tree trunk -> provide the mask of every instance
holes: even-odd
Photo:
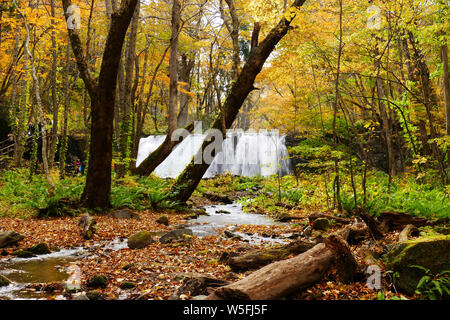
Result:
[[[443,87],[445,102],[446,128],[446,135],[450,136],[450,80],[449,76],[448,53],[448,47],[446,44],[441,46],[441,52],[443,67]],[[447,152],[447,162],[448,160],[447,169],[447,179],[450,179],[450,148]]]
[[[112,144],[116,83],[122,48],[127,30],[133,15],[138,0],[123,0],[118,11],[112,12],[110,25],[105,47],[98,82],[94,80],[89,70],[77,29],[68,29],[73,51],[76,58],[79,71],[91,99],[91,137],[88,169],[85,187],[82,198],[88,208],[95,209],[107,209],[110,204],[111,180]],[[62,0],[64,11],[72,4],[70,0]]]
[[[185,90],[189,91],[191,86],[190,81],[191,71],[194,66],[195,60],[194,58],[188,59],[187,55],[183,53],[181,61],[180,82],[186,83]],[[180,111],[178,117],[178,126],[183,127],[187,124],[189,116],[189,102],[190,98],[188,94],[180,91],[180,98],[179,96],[180,104]]]
[[[53,196],[54,189],[54,185],[50,177],[49,172],[47,157],[47,143],[48,139],[46,131],[47,123],[43,111],[41,100],[40,86],[35,65],[34,57],[30,50],[29,46],[30,40],[30,32],[28,24],[24,15],[20,13],[24,21],[26,32],[25,48],[25,52],[31,65],[31,75],[32,75],[34,91],[36,104],[38,109],[38,113],[41,130],[42,146],[41,150],[43,163],[43,168],[46,179],[49,185],[49,197]]]
[[[57,81],[56,77],[57,69],[57,54],[56,50],[55,27],[55,19],[54,21],[55,13],[55,0],[50,0],[51,10],[51,17],[52,15],[51,23],[52,27],[51,38],[52,47],[51,51],[52,55],[52,64],[50,77],[51,89],[53,118],[53,121],[51,135],[51,140],[48,157],[49,161],[49,167],[52,168],[55,156],[57,146],[58,142],[58,122],[59,108],[57,100]]]
[[[169,92],[168,119],[168,132],[167,136],[169,139],[178,126],[177,122],[178,104],[178,43],[180,26],[181,14],[181,5],[179,0],[173,0],[172,15],[171,29],[170,50],[170,54],[169,75],[170,79]]]
[[[251,53],[225,101],[222,112],[216,118],[211,127],[214,129],[223,130],[222,124],[225,123],[226,130],[231,127],[241,107],[248,95],[254,88],[254,80],[261,70],[266,60],[280,40],[287,34],[293,17],[289,21],[284,17],[269,33],[266,37]],[[172,198],[181,202],[186,202],[192,194],[210,165],[202,161],[202,164],[196,164],[193,159],[186,169],[181,173],[172,189]],[[200,149],[197,156],[202,160],[203,151],[209,144],[210,137],[208,136],[205,140]],[[297,8],[301,7],[306,0],[297,0],[293,3],[293,7]]]
[[[138,25],[139,21],[140,1],[138,1],[135,10],[131,23],[130,28],[126,51],[125,76],[123,86],[123,91],[121,91],[120,104],[122,110],[121,117],[122,123],[121,121],[119,148],[121,159],[121,163],[117,165],[117,173],[119,178],[124,176],[128,167],[128,164],[130,156],[130,147],[131,126],[132,88],[136,54],[136,45]],[[138,77],[137,73],[134,77]]]

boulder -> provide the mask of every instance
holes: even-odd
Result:
[[[325,218],[317,218],[319,219],[315,219],[312,225],[313,229],[318,230],[325,231],[329,229],[331,225],[330,220],[329,220]]]
[[[156,221],[157,223],[162,224],[168,226],[169,224],[169,220],[167,216],[165,215],[163,215],[159,217]]]
[[[192,236],[193,234],[192,230],[190,229],[177,229],[168,232],[162,236],[161,237],[159,241],[162,243],[169,243],[175,240],[181,240],[185,238],[185,236]]]
[[[140,218],[139,214],[136,213],[127,208],[122,208],[124,209],[119,209],[114,211],[110,213],[110,217],[121,219],[138,219]]]
[[[0,274],[0,287],[7,286],[9,285],[10,281],[9,279],[8,279],[4,276]]]
[[[20,258],[28,258],[35,257],[35,254],[27,250],[23,250],[21,249],[13,252],[12,254],[15,255]]]
[[[41,243],[34,245],[30,248],[26,250],[30,252],[32,252],[31,253],[39,255],[52,253],[51,252],[51,251],[46,243]]]
[[[105,299],[101,291],[93,290],[94,291],[90,291],[86,292],[86,296],[87,296],[89,300],[105,300]]]
[[[3,232],[0,232],[0,248],[2,248],[15,245],[24,238],[24,236],[14,231],[7,231]]]
[[[120,289],[125,290],[131,289],[135,288],[136,284],[133,282],[127,281],[125,281],[120,284]]]
[[[446,270],[450,270],[450,235],[441,235],[415,239],[395,244],[386,257],[386,269],[394,272],[394,283],[397,289],[412,296],[420,280],[425,274],[425,270],[413,266],[419,266],[429,270],[431,274],[436,274]]]
[[[90,279],[88,280],[87,285],[88,287],[95,288],[106,288],[108,284],[108,282],[107,278],[103,275],[95,275]]]
[[[143,248],[154,242],[153,238],[152,237],[152,233],[148,231],[141,231],[135,234],[134,234],[128,238],[128,247],[131,249],[138,249]]]

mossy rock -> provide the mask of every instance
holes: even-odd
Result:
[[[132,249],[138,249],[143,248],[150,244],[154,242],[151,232],[147,231],[141,231],[135,234],[134,234],[128,238],[128,247]]]
[[[135,288],[136,284],[132,282],[128,281],[125,281],[120,284],[120,289],[125,290],[131,289]]]
[[[87,285],[88,287],[95,288],[106,288],[108,284],[108,279],[103,275],[96,275],[92,277],[92,278],[88,280]]]
[[[51,251],[46,243],[41,243],[34,245],[26,251],[28,251],[38,255],[47,254],[51,253]]]
[[[446,270],[450,270],[450,235],[441,235],[415,239],[398,244],[393,247],[385,258],[387,270],[394,271],[394,283],[397,289],[409,295],[413,295],[419,281],[426,273],[419,268],[413,267],[414,265],[429,269],[431,274],[436,274]]]
[[[169,243],[173,241],[180,240],[186,240],[190,237],[194,235],[191,229],[177,229],[168,232],[162,236],[160,237],[159,241],[164,244]]]
[[[28,258],[35,257],[35,254],[27,250],[24,250],[20,249],[22,250],[17,250],[13,252],[13,255],[15,255],[20,258]]]
[[[10,280],[8,279],[4,276],[0,274],[0,287],[7,286],[10,284]]]
[[[90,291],[86,292],[86,296],[87,296],[89,300],[104,300],[104,296],[103,296],[102,292],[95,290]]]
[[[20,241],[24,239],[24,236],[14,231],[7,231],[3,232],[0,232],[0,248],[8,247],[11,246],[15,245]]]
[[[313,229],[318,230],[325,231],[329,229],[331,225],[331,221],[325,218],[317,218],[319,219],[315,219],[312,225]]]
[[[167,216],[165,215],[163,215],[159,217],[156,221],[157,223],[162,224],[168,226],[169,224],[169,220]]]

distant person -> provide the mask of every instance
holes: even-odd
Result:
[[[81,175],[84,175],[85,167],[86,166],[85,161],[81,161],[80,168],[79,166],[79,171]]]
[[[79,159],[77,159],[74,164],[75,168],[74,172],[75,174],[75,176],[76,174],[77,176],[80,171],[81,163]]]

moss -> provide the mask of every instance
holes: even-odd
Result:
[[[129,281],[125,281],[120,284],[120,289],[125,290],[132,289],[136,286],[135,283]]]
[[[30,258],[35,256],[32,252],[25,250],[20,249],[22,250],[17,250],[13,252],[13,255],[15,255],[20,258]]]
[[[450,236],[441,236],[431,236],[412,240],[396,245],[385,258],[387,269],[394,272],[394,283],[398,289],[408,294],[413,295],[419,281],[424,274],[424,271],[412,266],[417,265],[429,269],[432,274],[438,273],[444,270],[450,270]]]
[[[41,243],[34,245],[30,248],[27,250],[33,253],[38,255],[47,254],[51,253],[51,251],[46,243]]]
[[[129,248],[134,249],[139,249],[144,247],[148,245],[153,242],[153,240],[151,232],[147,231],[141,231],[135,234],[134,234],[128,238],[128,244]]]
[[[87,286],[89,287],[96,288],[106,288],[108,284],[108,282],[107,278],[103,275],[95,275],[87,282]]]
[[[0,287],[6,286],[9,285],[10,281],[9,279],[8,279],[4,276],[0,274]]]

